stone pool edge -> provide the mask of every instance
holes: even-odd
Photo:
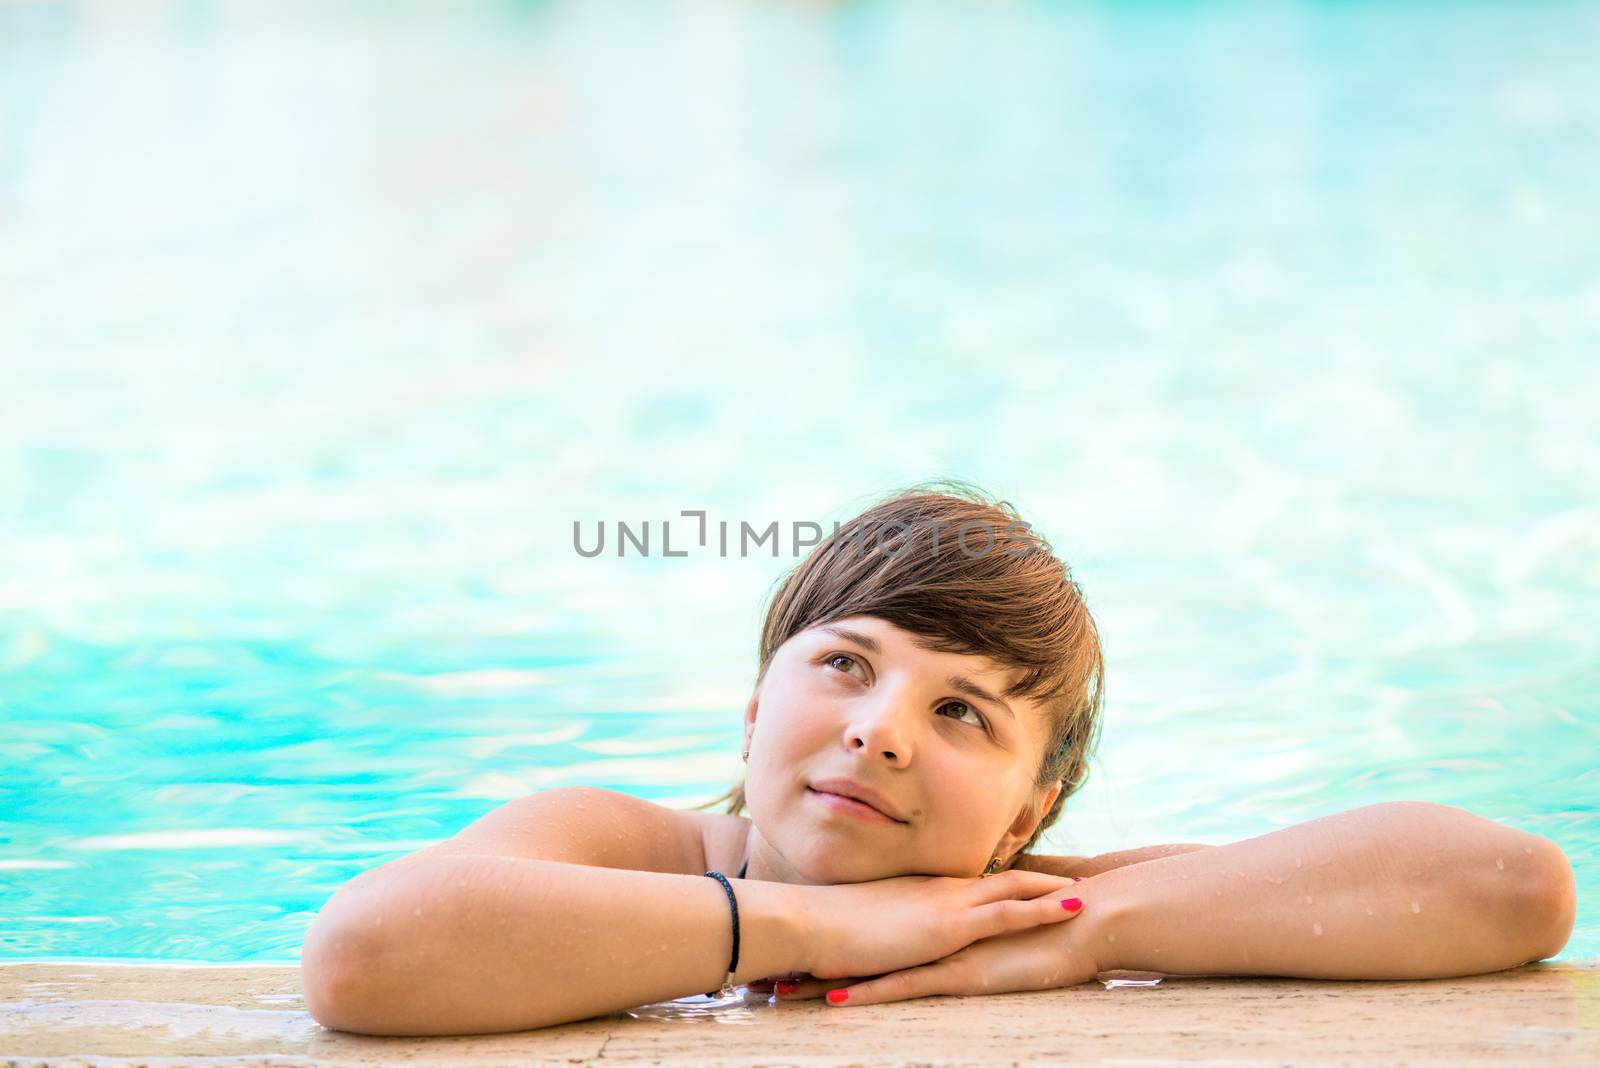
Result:
[[[328,1031],[306,1014],[295,965],[118,964],[103,962],[0,962],[0,1065],[28,1068],[80,1065],[441,1065],[643,1063],[671,1065],[904,1065],[1186,1063],[1445,1065],[1537,1061],[1542,1065],[1600,1064],[1600,960],[1553,960],[1484,975],[1448,979],[1357,982],[1247,977],[1170,978],[1157,987],[1107,989],[1097,982],[1059,990],[957,998],[937,997],[857,1009],[836,1009],[815,1002],[776,1005],[756,995],[713,1016],[665,1018],[619,1014],[536,1031],[437,1038],[385,1038]]]

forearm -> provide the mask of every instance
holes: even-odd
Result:
[[[731,952],[732,924],[725,888],[714,878],[584,866],[487,855],[449,855],[408,859],[364,874],[340,890],[319,915],[307,936],[301,964],[308,1007],[320,1023],[342,1030],[391,1035],[436,1035],[521,1030],[587,1018],[635,1006],[714,990],[722,984]],[[792,887],[779,883],[733,879],[742,933],[737,982],[800,969],[802,937]]]
[[[1555,953],[1560,918],[1552,915],[1552,842],[1457,809],[1419,803],[1370,805],[1216,848],[1185,853],[1105,872],[1081,883],[1092,951],[1101,971],[1136,970],[1175,975],[1271,975],[1337,979],[1427,978],[1475,974],[1511,967]]]

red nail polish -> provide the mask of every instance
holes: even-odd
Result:
[[[789,981],[780,981],[775,984],[777,991],[781,994],[794,994],[800,985],[798,981]]]
[[[1076,911],[1082,907],[1082,903],[1081,899],[1075,897],[1061,900],[1061,906],[1068,911]]]
[[[827,1000],[833,1004],[842,1004],[846,1002],[849,995],[848,990],[840,988],[828,991],[827,995]]]

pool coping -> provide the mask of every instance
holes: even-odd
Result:
[[[702,1065],[940,1065],[1077,1063],[1110,1065],[1231,1063],[1447,1066],[1536,1061],[1543,1066],[1600,1064],[1600,960],[1555,960],[1477,976],[1426,980],[1341,981],[1246,977],[1166,978],[1159,986],[1109,988],[1098,981],[1058,990],[958,998],[938,997],[852,1009],[828,1007],[817,1001],[777,1004],[753,993],[712,1015],[682,1002],[533,1031],[435,1038],[373,1037],[326,1030],[306,1013],[296,966],[172,965],[48,962],[0,963],[0,1063],[8,1066],[127,1065],[523,1065],[528,1063]]]

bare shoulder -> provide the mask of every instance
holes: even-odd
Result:
[[[702,874],[707,845],[704,817],[712,814],[671,808],[618,791],[589,786],[569,786],[541,791],[503,804],[450,837],[412,855],[474,854],[549,860],[592,866],[670,873]]]

